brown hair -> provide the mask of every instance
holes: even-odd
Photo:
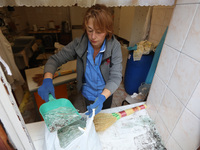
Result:
[[[110,39],[112,37],[113,31],[113,19],[111,14],[109,10],[105,5],[97,4],[88,9],[85,15],[83,25],[84,29],[86,30],[86,29],[88,22],[89,19],[92,18],[94,19],[94,27],[100,30],[101,31],[105,32],[106,30],[107,34],[107,39]]]

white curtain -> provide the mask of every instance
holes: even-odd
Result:
[[[1,8],[3,6],[23,6],[32,7],[47,6],[54,7],[59,6],[57,7],[66,6],[71,6],[77,4],[77,0],[0,0],[0,4]]]
[[[59,6],[71,6],[76,4],[81,7],[89,7],[95,4],[105,4],[105,5],[110,7],[117,6],[154,6],[159,5],[170,6],[174,5],[175,0],[0,0],[0,7],[7,6],[26,6],[30,7],[30,6],[34,7],[41,6],[48,6],[52,7]]]
[[[111,7],[116,6],[114,7],[119,6],[152,6],[161,5],[170,6],[174,5],[175,0],[96,0],[96,2],[96,3],[103,4],[107,4],[105,5]],[[87,1],[89,1],[87,0],[85,0]],[[95,0],[93,0],[94,2]],[[89,0],[90,1],[92,0]]]

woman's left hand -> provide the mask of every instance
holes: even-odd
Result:
[[[95,116],[97,114],[102,110],[104,101],[106,100],[106,97],[104,95],[100,94],[95,100],[95,102],[89,106],[87,106],[88,112],[85,114],[90,116],[89,117],[93,116],[92,115],[92,109],[95,109]]]

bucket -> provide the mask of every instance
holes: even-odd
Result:
[[[138,93],[138,89],[141,84],[141,83],[145,82],[146,78],[152,62],[154,53],[152,51],[150,54],[142,56],[140,61],[134,61],[133,58],[133,51],[130,51],[130,54],[128,54],[132,56],[127,60],[127,61],[124,80],[125,91],[130,95],[132,95],[134,93]]]
[[[57,131],[57,130],[66,126],[76,121],[81,119],[81,116],[69,100],[64,98],[56,99],[50,94],[49,97],[49,102],[42,104],[39,109],[40,113],[42,116],[49,131],[52,132]]]

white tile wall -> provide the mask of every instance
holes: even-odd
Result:
[[[186,105],[194,90],[199,80],[200,74],[200,63],[189,57],[183,54],[181,54],[175,68],[171,78],[169,82],[169,87],[181,101],[184,105]]]
[[[151,87],[147,102],[147,106],[151,107],[147,110],[149,114],[155,121],[156,125],[165,145],[168,150],[196,150],[200,145],[200,75],[200,48],[199,44],[200,38],[200,0],[177,0],[177,4],[174,10],[166,38],[155,75]],[[154,110],[148,110],[152,108]]]
[[[170,136],[170,134],[167,127],[164,123],[162,119],[159,115],[158,113],[155,120],[155,124],[157,129],[159,133],[162,138],[162,141],[165,146]]]
[[[179,59],[177,63],[173,73],[170,81],[169,82],[169,86],[176,95],[181,101],[184,105],[186,105],[194,90],[199,80],[200,74],[200,63],[189,57],[183,54],[181,54]]]
[[[151,89],[147,100],[148,102],[148,99],[152,100],[155,105],[156,109],[158,110],[160,106],[160,104],[161,102],[166,89],[166,86],[161,79],[158,79],[160,78],[156,75],[155,75],[153,80],[153,84],[151,85]]]
[[[161,104],[158,112],[160,115],[163,121],[167,127],[170,133],[171,133],[175,126],[180,116],[181,115],[184,108],[184,106],[178,99],[170,90],[169,88],[168,88],[165,93]]]
[[[183,150],[196,150],[200,144],[200,120],[195,116],[187,109],[185,109],[185,110],[179,121],[174,130],[172,134],[172,135],[177,142]]]
[[[166,146],[167,149],[170,150],[182,150],[178,144],[176,142],[173,137],[170,137],[170,138],[167,143]]]
[[[199,3],[200,1],[200,0],[177,0],[176,4],[178,5],[179,4],[186,4]]]
[[[192,112],[200,119],[200,83],[198,83],[198,85],[195,90],[187,106],[188,109]]]
[[[147,101],[147,103],[148,107],[146,109],[149,114],[150,115],[152,120],[155,121],[157,113],[157,110],[153,102],[154,101]]]
[[[180,51],[182,47],[188,33],[189,28],[191,24],[192,20],[194,16],[194,14],[197,8],[197,5],[177,5],[175,9],[174,8],[173,16],[172,16],[168,32],[168,36],[166,38],[166,44],[170,45],[174,48]]]
[[[200,51],[199,53],[200,47],[199,41],[200,37],[200,7],[198,7],[196,15],[194,18],[194,20],[192,24],[188,35],[182,51],[186,54],[199,61],[200,61]]]
[[[164,84],[168,84],[169,81],[174,69],[180,53],[176,50],[175,50],[172,48],[166,45],[164,45],[162,51],[162,52],[159,59],[159,63],[157,67],[157,71],[156,69],[158,76],[166,83]]]

